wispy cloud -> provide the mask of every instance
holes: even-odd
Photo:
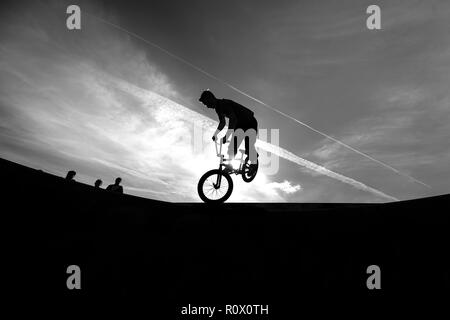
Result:
[[[361,182],[351,178],[335,172],[315,163],[302,158],[284,149],[277,146],[272,145],[262,141],[258,141],[260,147],[272,153],[276,154],[285,159],[295,163],[302,167],[306,168],[317,174],[324,175],[337,180],[343,183],[348,184],[352,186],[357,189],[364,191],[369,192],[379,197],[393,201],[399,200],[398,199],[383,192],[374,188],[368,186]]]
[[[295,193],[301,190],[301,186],[299,185],[293,185],[288,181],[286,180],[282,182],[273,182],[268,184],[268,187],[281,190],[282,191],[287,194],[290,194]]]

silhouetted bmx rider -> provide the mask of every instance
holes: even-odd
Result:
[[[219,124],[212,138],[215,142],[218,134],[226,125],[225,117],[229,119],[227,132],[223,139],[223,143],[225,143],[231,135],[230,145],[228,149],[228,155],[229,159],[234,159],[241,143],[245,138],[245,155],[250,159],[250,170],[256,170],[256,164],[258,156],[255,147],[257,132],[257,128],[258,124],[253,112],[247,108],[231,100],[225,99],[217,99],[211,91],[207,90],[202,92],[201,96],[199,99],[204,105],[215,110],[219,118]]]

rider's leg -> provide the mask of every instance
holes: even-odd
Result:
[[[256,163],[258,155],[255,147],[257,131],[253,129],[250,129],[246,131],[245,143],[245,147],[246,153],[250,160],[252,164]]]
[[[245,134],[244,136],[242,129],[234,129],[234,131],[231,137],[230,144],[228,148],[228,157],[230,160],[234,159],[244,138]]]
[[[258,128],[258,124],[256,118],[253,118],[250,122],[250,124],[246,132],[245,147],[246,153],[249,157],[251,163],[254,164],[257,162],[258,154],[255,147],[257,136]]]

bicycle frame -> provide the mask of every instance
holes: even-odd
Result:
[[[222,172],[223,168],[227,166],[227,162],[231,162],[233,160],[239,160],[240,162],[238,170],[233,168],[229,173],[234,173],[237,175],[242,173],[243,166],[244,162],[244,156],[245,152],[242,152],[242,150],[238,150],[241,151],[241,157],[240,159],[225,159],[225,155],[222,154],[222,147],[223,145],[222,138],[218,138],[215,142],[216,154],[220,159],[219,167],[219,171]],[[218,175],[216,185],[217,188],[220,188],[221,178],[222,175]],[[216,141],[219,140],[219,142]]]

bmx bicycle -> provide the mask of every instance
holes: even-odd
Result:
[[[221,203],[225,201],[231,196],[233,189],[233,181],[230,174],[242,175],[242,179],[246,182],[251,182],[256,176],[258,169],[258,161],[253,165],[249,163],[249,158],[247,155],[244,160],[245,150],[240,149],[241,154],[241,158],[236,160],[240,161],[238,168],[232,168],[231,163],[232,159],[226,159],[222,152],[223,141],[220,138],[215,141],[216,154],[220,159],[219,168],[208,171],[201,177],[198,183],[197,190],[200,197],[205,203],[213,204],[216,203]]]

